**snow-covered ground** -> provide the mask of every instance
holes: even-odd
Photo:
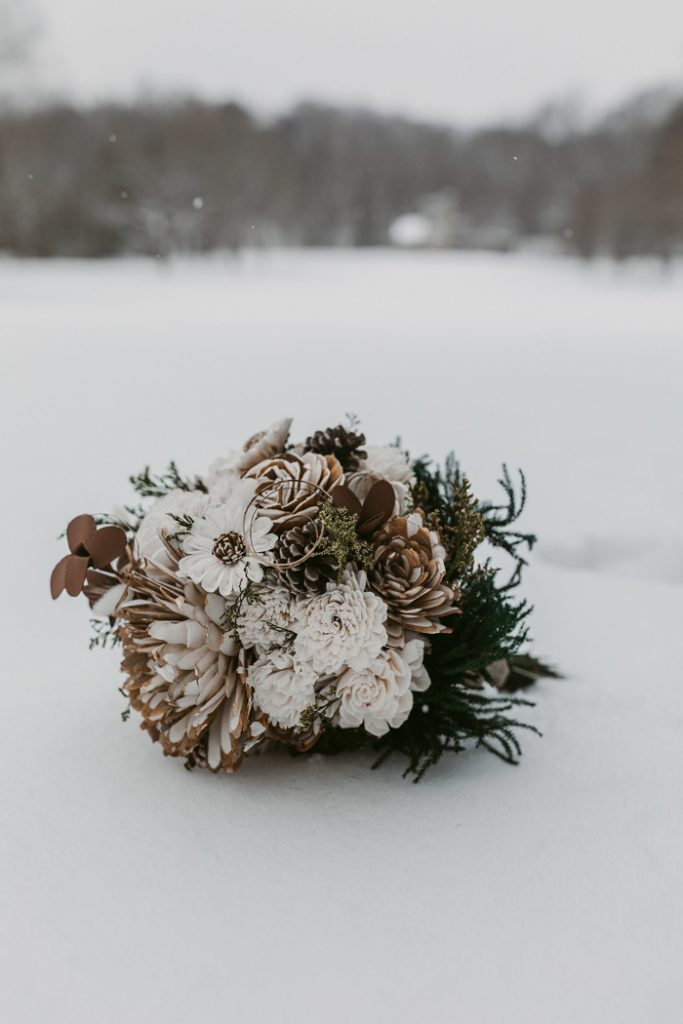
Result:
[[[680,1020],[683,854],[683,465],[683,271],[443,253],[261,253],[176,264],[0,262],[0,437],[4,550],[0,614],[3,638],[4,734],[0,796],[0,1014],[7,1021],[175,1021],[244,1015],[278,1022],[451,1020],[623,1024]],[[523,763],[513,770],[480,752],[445,761],[418,787],[401,782],[398,763],[371,774],[362,756],[328,762],[257,759],[234,779],[187,773],[120,718],[116,656],[87,652],[87,607],[76,602],[50,603],[46,579],[62,548],[53,538],[74,513],[105,510],[128,497],[127,475],[147,463],[162,468],[171,455],[190,473],[276,416],[295,413],[297,433],[337,420],[353,409],[375,441],[399,434],[415,454],[456,449],[480,494],[493,494],[500,461],[525,467],[531,493],[525,524],[542,537],[526,586],[535,601],[536,650],[557,660],[569,678],[539,686],[533,720],[545,739],[526,738]]]

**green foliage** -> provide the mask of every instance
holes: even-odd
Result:
[[[151,474],[149,465],[139,474],[132,475],[129,479],[135,491],[143,498],[160,498],[175,490],[208,492],[204,482],[198,477],[191,479],[186,479],[182,477],[175,462],[171,461],[166,471],[160,475]]]
[[[89,642],[89,649],[105,649],[108,647],[113,648],[122,642],[118,633],[118,626],[110,620],[104,619],[90,618],[91,636]]]
[[[193,517],[188,514],[180,514],[168,513],[169,517],[175,522],[178,527],[177,531],[170,535],[170,540],[176,540],[187,535],[193,527],[195,521]]]
[[[443,468],[433,467],[429,459],[423,457],[414,463],[416,481],[412,493],[413,504],[422,508],[430,521],[440,532],[448,551],[447,576],[448,581],[457,581],[469,554],[473,553],[472,541],[486,540],[494,547],[502,550],[512,558],[515,567],[507,586],[514,587],[520,581],[522,568],[527,564],[524,553],[531,550],[536,540],[534,534],[521,532],[510,528],[521,517],[526,501],[526,483],[523,473],[519,471],[520,484],[517,490],[505,465],[499,483],[504,493],[504,501],[500,504],[474,501],[470,492],[469,483],[454,455],[450,453]]]
[[[509,692],[530,684],[542,675],[558,675],[548,666],[519,650],[528,642],[527,618],[532,610],[526,601],[512,597],[535,537],[512,528],[525,508],[526,490],[523,473],[516,488],[505,466],[500,482],[505,496],[501,505],[476,501],[456,459],[451,454],[442,469],[421,458],[414,464],[416,480],[412,495],[413,504],[423,509],[431,525],[439,531],[446,551],[446,578],[460,587],[460,614],[449,619],[450,633],[432,636],[425,662],[432,683],[427,691],[416,695],[414,708],[405,724],[372,743],[378,753],[377,766],[394,752],[408,759],[404,774],[416,781],[448,751],[458,753],[472,744],[483,747],[510,763],[516,763],[521,751],[517,732],[522,729],[538,732],[534,727],[516,718],[517,709],[532,706],[530,701],[483,687],[487,665],[504,658],[511,670],[505,687]],[[514,567],[510,578],[501,581],[501,571],[488,565],[474,566],[475,550],[483,540],[511,556]],[[347,738],[335,729],[328,731],[316,749],[330,753],[362,744],[363,730]]]
[[[244,605],[261,603],[262,600],[257,589],[251,580],[247,579],[246,585],[241,586],[235,601],[227,606],[221,620],[221,627],[230,634],[232,638],[238,647],[242,644],[237,626]]]
[[[401,753],[409,759],[406,772],[419,782],[427,769],[436,763],[446,751],[462,751],[469,741],[482,746],[513,764],[521,752],[514,730],[522,728],[537,731],[507,714],[516,707],[530,706],[529,702],[512,697],[491,694],[478,689],[485,666],[498,659],[512,657],[527,639],[526,619],[531,609],[524,601],[512,601],[506,587],[498,587],[496,571],[480,568],[462,585],[462,614],[449,620],[454,632],[432,637],[431,651],[424,661],[432,682],[426,693],[417,695],[415,706],[407,722],[397,730],[392,730],[376,744],[380,752],[379,764],[391,753]]]

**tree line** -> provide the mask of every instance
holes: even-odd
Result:
[[[520,125],[491,126],[467,132],[399,117],[308,103],[265,121],[236,103],[171,100],[79,108],[63,104],[31,110],[0,109],[0,251],[23,256],[101,257],[122,254],[168,255],[180,251],[236,250],[253,245],[386,246],[398,217],[415,212],[451,223],[452,230],[435,234],[439,244],[475,248],[512,248],[536,241],[588,258],[605,254],[621,259],[644,254],[669,259],[683,252],[683,101],[633,102],[595,124],[578,128],[546,114]]]

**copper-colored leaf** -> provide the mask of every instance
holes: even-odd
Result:
[[[105,567],[122,554],[126,546],[126,534],[121,528],[114,526],[105,526],[98,530],[88,538],[86,548],[92,559],[93,566],[98,569]]]
[[[57,599],[66,587],[66,579],[67,565],[68,561],[71,556],[66,555],[57,563],[52,572],[50,580],[50,589],[52,598]]]
[[[66,573],[65,582],[67,593],[74,597],[79,595],[83,589],[89,562],[89,558],[75,555],[68,555],[66,561]]]
[[[352,513],[360,516],[362,506],[359,500],[348,487],[339,484],[332,493],[332,500],[337,506],[345,508]]]
[[[358,525],[358,532],[361,537],[370,537],[382,527],[387,522],[387,517],[382,513],[378,513],[368,520],[362,517]]]
[[[67,540],[70,551],[74,554],[81,554],[87,540],[96,530],[96,524],[94,518],[90,515],[85,514],[76,517],[68,524],[66,532]]]
[[[359,526],[359,534],[369,535],[381,527],[393,514],[396,498],[393,486],[387,480],[379,480],[372,487],[364,501]]]

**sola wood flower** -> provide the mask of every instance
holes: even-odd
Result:
[[[390,646],[402,647],[405,641],[405,631],[427,634],[450,632],[449,627],[440,620],[459,611],[452,605],[457,595],[454,589],[444,582],[445,568],[445,551],[436,532],[425,525],[423,512],[418,509],[406,516],[396,516],[376,535],[374,559],[369,575],[372,588],[386,601],[388,607],[387,628]]]
[[[405,722],[413,706],[412,689],[425,689],[422,662],[423,642],[413,639],[400,651],[390,648],[383,651],[362,670],[349,668],[338,679],[334,693],[338,699],[337,722],[343,728],[364,727],[371,735],[379,737],[387,733],[390,728],[397,728]],[[413,686],[414,671],[417,685]]]
[[[247,509],[244,501],[237,495],[225,504],[207,510],[202,517],[196,520],[183,540],[184,557],[179,561],[179,571],[209,592],[218,592],[225,597],[236,594],[249,582],[260,582],[263,577],[263,569],[259,559],[275,545],[276,537],[271,531],[271,520],[263,515],[257,515],[255,508]]]
[[[298,727],[304,711],[314,703],[317,672],[310,664],[300,661],[287,651],[279,650],[264,655],[250,668],[249,681],[253,688],[254,702],[267,716],[271,723],[284,729],[293,729]]]
[[[327,585],[326,593],[301,600],[298,605],[294,649],[298,657],[314,666],[319,674],[336,674],[346,665],[363,669],[378,654],[387,641],[387,633],[384,625],[387,611],[385,603],[375,594],[366,590],[367,578],[365,573],[355,574],[348,569],[341,584],[331,583]]]
[[[215,496],[227,496],[232,488],[234,481],[237,480],[255,465],[284,451],[286,447],[292,420],[288,418],[274,422],[265,430],[257,433],[248,439],[242,449],[231,451],[228,455],[219,457],[210,465],[206,481],[209,493]]]
[[[325,456],[310,452],[302,455],[287,453],[260,463],[249,470],[247,477],[257,480],[258,508],[270,517],[277,528],[288,528],[303,523],[316,514],[321,501],[343,482],[343,470],[337,459],[331,455]]]
[[[124,687],[133,707],[141,713],[144,727],[154,739],[160,741],[166,754],[189,756],[215,770],[233,771],[239,764],[246,750],[261,740],[267,730],[252,707],[251,689],[247,683],[249,656],[244,649],[240,649],[224,624],[227,604],[218,594],[207,594],[189,582],[180,580],[176,572],[160,570],[151,578],[134,566],[122,572],[128,585],[128,598],[117,613],[123,624],[120,631],[124,652],[123,668],[128,677]],[[177,571],[177,551],[169,544],[171,558],[175,555]]]
[[[71,596],[77,596],[83,591],[89,569],[103,570],[122,555],[126,547],[126,534],[121,528],[111,525],[98,527],[93,516],[85,514],[75,517],[67,526],[66,535],[70,553],[59,561],[52,572],[50,583],[51,594],[54,600],[65,590]],[[97,575],[97,582],[101,587],[103,577],[101,573]]]

